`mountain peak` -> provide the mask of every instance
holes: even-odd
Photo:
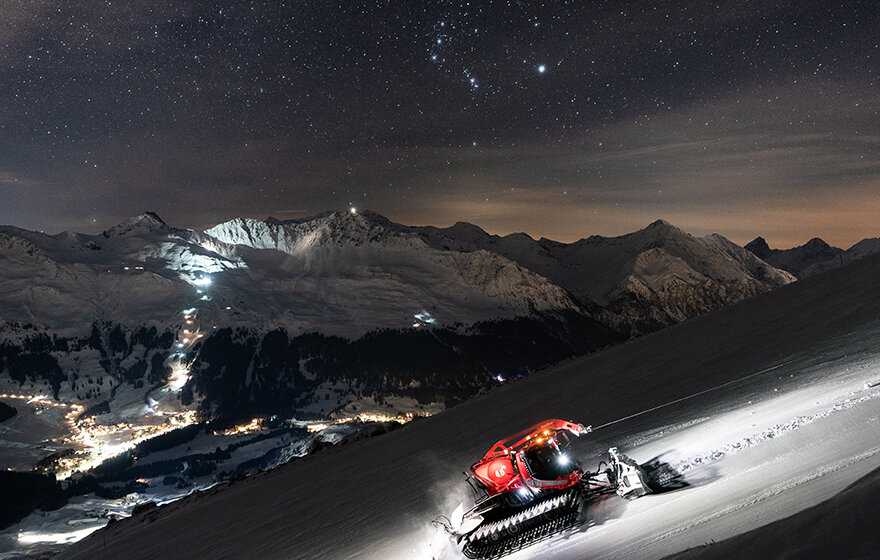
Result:
[[[772,250],[765,239],[759,236],[747,244],[743,247],[754,254],[759,258],[763,259],[772,253]]]
[[[829,244],[820,238],[816,237],[810,239],[807,243],[803,245],[803,248],[811,250],[822,251],[826,251],[833,248]]]
[[[649,228],[672,228],[676,227],[669,222],[663,219],[658,219],[653,222],[646,227]]]
[[[654,242],[659,239],[667,239],[676,238],[685,233],[682,230],[663,219],[658,219],[642,229],[632,234],[627,234],[633,236],[637,239],[643,239],[654,240]]]
[[[683,231],[664,219],[658,219],[641,230],[641,232],[654,233],[662,235],[667,235],[670,233],[678,233]]]
[[[488,233],[480,227],[474,224],[467,222],[459,221],[449,228],[448,229],[455,232],[462,233],[466,232],[479,237],[488,237]]]
[[[145,211],[144,213],[137,217],[137,219],[140,223],[149,222],[156,225],[167,226],[167,224],[159,217],[157,213],[150,211]]]
[[[814,237],[802,245],[788,249],[770,249],[767,243],[761,236],[746,245],[746,249],[772,266],[786,271],[800,278],[811,275],[826,269],[830,263],[839,264],[841,249],[831,246],[820,238]]]
[[[145,211],[142,215],[135,216],[108,229],[103,232],[103,236],[108,238],[114,236],[123,236],[135,230],[142,231],[152,231],[169,229],[169,227],[155,212],[149,211]]]

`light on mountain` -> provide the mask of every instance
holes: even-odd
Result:
[[[414,317],[418,322],[426,324],[436,324],[436,317],[435,319],[429,311],[423,310],[418,313],[414,314]]]
[[[179,392],[190,379],[190,372],[189,365],[180,361],[175,361],[170,364],[171,369],[171,373],[169,377],[169,381],[168,388],[175,393]]]
[[[350,213],[353,214],[357,214],[357,209],[353,206],[351,207],[350,208]]]

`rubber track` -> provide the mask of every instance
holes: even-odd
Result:
[[[580,514],[583,502],[582,492],[578,488],[546,499],[522,511],[503,519],[480,526],[465,538],[463,553],[466,557],[473,559],[496,559],[541,541],[580,524]]]

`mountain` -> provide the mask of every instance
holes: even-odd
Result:
[[[239,255],[249,263],[249,280],[244,307],[257,310],[258,316],[277,315],[289,330],[304,332],[315,330],[329,334],[358,335],[373,329],[410,327],[416,314],[427,311],[437,324],[472,323],[482,320],[581,310],[565,290],[532,271],[492,252],[454,253],[431,248],[417,237],[393,231],[370,214],[336,212],[322,215],[310,220],[286,222],[236,219],[209,229],[205,233],[215,239],[237,247]],[[268,309],[260,304],[279,292],[285,294],[286,301]]]
[[[546,418],[556,417],[593,424],[594,432],[573,441],[571,450],[592,470],[612,444],[641,463],[656,458],[674,467],[692,485],[681,490],[624,501],[612,496],[591,506],[581,530],[547,540],[516,554],[516,558],[657,558],[724,539],[815,507],[880,466],[876,435],[878,389],[876,340],[880,298],[880,259],[874,256],[849,266],[784,287],[674,327],[551,368],[385,435],[330,449],[305,459],[115,523],[60,554],[59,560],[121,556],[134,549],[148,557],[181,558],[191,555],[268,558],[450,558],[453,546],[430,521],[475,498],[461,474],[496,441]],[[860,533],[865,523],[843,523],[833,537],[849,545],[873,538]],[[762,557],[790,558],[792,551],[761,549]],[[822,508],[847,507],[849,503],[836,501]],[[814,558],[806,548],[794,555]]]
[[[28,324],[45,328],[58,335],[86,334],[94,320],[126,325],[149,326],[165,326],[176,314],[177,302],[187,299],[193,280],[200,275],[232,270],[244,266],[240,259],[220,255],[199,245],[195,232],[171,229],[154,215],[145,214],[93,236],[65,232],[51,236],[7,226],[0,227],[0,276],[6,289],[0,299],[0,320],[6,324]]]
[[[763,237],[759,237],[744,246],[756,256],[777,268],[787,271],[799,278],[805,278],[831,269],[838,268],[843,264],[853,262],[872,254],[880,253],[880,238],[870,238],[862,240],[846,250],[831,246],[819,238],[813,238],[803,245],[788,249],[771,249]]]
[[[204,416],[232,421],[284,412],[322,417],[372,399],[397,396],[443,407],[498,382],[701,314],[790,282],[793,278],[718,235],[696,238],[661,220],[629,235],[610,238],[595,236],[566,244],[519,234],[493,237],[474,225],[459,223],[447,229],[399,225],[374,212],[330,212],[304,219],[284,221],[237,218],[200,232],[172,227],[149,211],[94,236],[66,232],[52,236],[8,226],[0,228],[0,278],[7,289],[0,295],[0,385],[94,406],[109,399],[111,412],[141,409],[136,397],[177,410],[194,407]]]
[[[490,235],[476,226],[460,223],[445,229],[430,227],[408,228],[434,247],[456,251],[489,250],[504,256],[548,278],[569,291],[582,303],[598,305],[603,309],[602,317],[617,328],[632,333],[642,333],[673,324],[793,281],[795,277],[774,268],[718,234],[695,238],[661,219],[639,231],[619,237],[594,236],[569,244],[542,239],[536,241],[522,232],[501,237]]]
[[[817,271],[816,267],[839,259],[842,249],[831,246],[819,238],[813,238],[803,245],[787,250],[771,249],[767,243],[761,236],[744,246],[758,257],[777,268],[784,270],[800,278],[809,276]]]

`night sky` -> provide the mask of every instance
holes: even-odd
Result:
[[[140,1],[0,0],[0,222],[37,230],[95,232],[150,209],[174,226],[203,228],[237,216],[299,218],[331,209],[370,208],[402,223],[447,226],[462,219],[499,234],[518,231],[569,242],[592,234],[618,235],[663,218],[694,234],[719,232],[742,244],[761,234],[774,246],[791,247],[816,235],[843,247],[880,233],[880,2],[782,1],[581,2],[323,1]]]

